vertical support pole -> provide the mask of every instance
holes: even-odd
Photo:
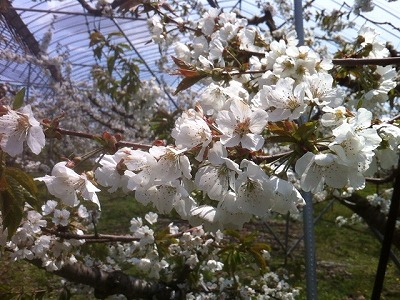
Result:
[[[303,220],[304,236],[305,252],[306,274],[306,284],[307,300],[317,300],[317,287],[316,264],[315,241],[314,234],[313,211],[313,201],[311,192],[303,192],[302,195],[305,200],[306,204],[303,208]]]
[[[381,291],[382,293],[384,279],[389,258],[391,245],[395,229],[398,212],[400,205],[400,170],[399,172],[400,164],[400,159],[399,161],[395,182],[389,211],[386,224],[385,232],[382,244],[381,252],[377,270],[373,289],[371,299],[373,300],[381,298]]]
[[[303,18],[303,13],[302,0],[294,0],[294,9],[295,23],[295,27],[297,35],[299,42],[299,46],[304,44],[304,37]]]
[[[287,264],[287,263],[289,252],[288,250],[289,238],[290,213],[289,211],[286,215],[286,219],[285,234],[284,249],[285,253],[284,264],[286,268]]]
[[[307,300],[317,300],[317,285],[316,266],[315,243],[314,234],[313,211],[312,194],[309,192],[302,193],[305,200],[306,204],[303,209],[304,235],[305,252],[306,274],[306,284]],[[303,11],[302,0],[294,0],[294,6],[295,26],[299,42],[298,46],[304,45]]]

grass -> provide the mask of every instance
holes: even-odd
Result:
[[[350,217],[352,213],[350,210],[342,205],[336,203],[319,221],[315,227],[317,270],[317,288],[319,299],[341,299],[345,300],[356,299],[369,299],[372,292],[380,253],[381,245],[366,225],[362,224],[358,224],[350,226],[337,227],[335,224],[335,218],[339,215]],[[395,267],[394,263],[390,260],[387,270],[381,300],[391,300],[400,299],[400,271]],[[299,286],[302,290],[300,299],[306,299],[306,290],[304,274],[305,267],[302,253],[296,253],[295,257],[288,261],[289,272],[294,274],[291,278],[291,283],[295,286]],[[318,213],[326,203],[321,203],[315,206],[315,212]]]
[[[372,291],[381,245],[368,228],[363,224],[340,227],[335,226],[335,218],[339,215],[350,217],[352,213],[349,209],[335,202],[332,208],[327,211],[315,226],[317,269],[318,293],[319,299],[326,300],[332,299],[336,300],[369,299]],[[0,257],[0,299],[43,299],[39,296],[44,295],[44,299],[56,299],[62,289],[61,278],[54,276],[36,268],[25,262],[12,262]],[[141,215],[150,209],[137,203],[130,197],[116,197],[102,202],[102,214],[98,227],[99,233],[128,232],[130,218]],[[298,299],[306,299],[304,250],[301,245],[295,249],[292,256],[288,260],[287,265],[289,281],[292,285],[301,289],[301,295]],[[385,278],[382,300],[394,300],[400,299],[400,272],[390,260]],[[284,258],[281,251],[272,250],[272,268],[276,270],[282,269]],[[290,234],[301,236],[302,232],[302,222],[293,222]],[[323,209],[326,203],[321,203],[314,206],[316,215]],[[283,228],[284,224],[283,218],[278,218],[272,228],[277,224]],[[72,299],[84,299],[81,295]],[[18,298],[23,294],[27,296],[23,298]],[[89,295],[85,298],[90,299]]]

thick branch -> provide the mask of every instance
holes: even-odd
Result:
[[[78,0],[82,7],[87,10],[87,12],[95,16],[102,16],[102,10],[91,7],[85,0]]]
[[[53,235],[64,239],[68,239],[85,240],[85,242],[118,242],[127,243],[135,241],[139,241],[141,239],[128,235],[103,234],[78,234],[70,232],[55,230],[42,227],[41,229],[44,233]],[[169,234],[164,237],[169,238],[176,238],[180,237],[184,232],[190,232],[197,229],[194,227],[188,229],[184,231],[173,234]]]
[[[385,58],[354,58],[334,59],[332,60],[333,64],[337,65],[348,66],[372,65],[378,65],[382,66],[391,65],[400,65],[400,57],[387,57]]]
[[[357,194],[354,194],[350,197],[345,199],[340,202],[349,208],[363,218],[368,225],[376,229],[383,235],[385,231],[387,216],[381,212],[379,207],[372,206],[370,202],[366,198],[361,196]],[[393,244],[396,248],[400,249],[400,230],[396,229],[394,233],[393,240]]]
[[[69,232],[65,232],[61,231],[48,229],[46,228],[42,228],[42,231],[48,234],[49,234],[62,238],[69,239],[84,240],[87,242],[127,242],[138,241],[139,239],[132,236],[124,235],[99,234],[77,234]]]
[[[264,15],[260,16],[254,16],[254,17],[250,19],[245,17],[238,12],[235,13],[239,16],[239,17],[247,19],[249,25],[258,25],[265,22],[268,27],[270,31],[271,36],[274,36],[274,32],[277,28],[277,27],[273,18],[272,13],[273,8],[268,5],[266,5],[263,10]],[[282,37],[277,37],[278,40]]]
[[[375,178],[367,177],[365,178],[367,182],[373,183],[376,184],[381,184],[391,182],[393,181],[395,177],[398,172],[396,170],[389,175],[383,178]]]
[[[112,295],[122,294],[128,299],[172,299],[177,298],[175,292],[169,287],[159,282],[150,282],[130,276],[120,271],[107,272],[94,267],[90,267],[86,266],[81,263],[64,265],[60,270],[54,272],[55,274],[64,278],[72,282],[78,283],[90,286],[95,289],[95,297],[101,299],[105,298]],[[36,259],[28,261],[38,267],[43,269],[41,260]]]

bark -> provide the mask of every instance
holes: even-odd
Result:
[[[175,289],[160,282],[152,282],[136,278],[119,271],[106,272],[95,267],[89,267],[80,263],[65,265],[59,270],[53,273],[73,282],[90,286],[94,288],[95,292],[94,294],[96,298],[103,299],[112,295],[122,294],[128,299],[156,299],[160,300],[169,299],[179,299],[180,291],[176,288]],[[41,260],[35,259],[37,260],[28,261],[38,267],[43,269]]]

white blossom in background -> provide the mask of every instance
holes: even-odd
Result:
[[[158,214],[153,212],[150,212],[145,215],[145,220],[151,225],[157,223],[158,218]]]
[[[37,233],[41,232],[41,227],[46,227],[47,225],[47,221],[43,219],[42,220],[43,216],[39,213],[31,210],[31,211],[28,212],[28,216],[27,217],[28,221],[26,224],[27,231],[28,230],[32,230],[33,233]]]
[[[386,47],[384,43],[382,43],[379,39],[379,33],[374,29],[365,25],[360,28],[360,29],[358,33],[359,37],[361,37],[363,40],[361,44],[362,47],[372,46],[372,49],[368,57],[373,58],[379,58],[388,57],[389,55],[389,51]]]
[[[157,15],[154,15],[154,16],[148,19],[148,24],[151,30],[152,36],[152,40],[157,43],[162,43],[164,40],[165,36],[164,31],[164,27],[160,19]]]
[[[39,154],[44,146],[45,144],[45,136],[42,128],[39,122],[35,119],[30,105],[27,105],[17,110],[8,109],[8,112],[0,117],[0,145],[3,151],[7,152],[9,155],[14,156],[21,154],[23,150],[23,145],[25,141],[34,154]]]
[[[42,205],[42,214],[45,216],[53,213],[58,203],[54,200],[49,200],[45,203],[47,204]]]
[[[60,209],[55,209],[53,219],[52,217],[52,222],[56,225],[67,226],[69,222],[70,213],[69,211],[65,209],[59,210]]]
[[[100,204],[96,192],[101,191],[90,182],[85,174],[80,175],[71,169],[67,167],[65,162],[61,162],[56,164],[53,168],[51,176],[47,175],[43,177],[35,178],[35,180],[42,181],[46,184],[48,191],[53,195],[61,199],[66,205],[71,206],[76,206],[79,202],[77,195],[78,192],[83,198],[83,199],[88,200],[96,204],[100,208]]]
[[[358,15],[361,13],[359,12],[369,12],[373,10],[374,6],[373,1],[371,0],[356,0],[353,5],[354,13]]]
[[[292,70],[286,70],[285,62],[281,65],[279,65],[279,57],[274,66],[274,72],[278,74],[282,73],[280,77],[291,77],[297,81],[304,79],[304,75],[305,76],[313,75],[316,71],[316,65],[318,61],[320,61],[319,55],[315,52],[311,50],[308,46],[289,46],[286,50],[286,54],[288,58],[293,58],[294,64]]]
[[[381,170],[390,170],[396,168],[398,162],[400,150],[400,128],[396,126],[391,124],[387,124],[383,123],[378,125],[373,125],[373,128],[376,129],[378,134],[382,140],[380,146],[374,150],[375,155],[365,175],[373,177]]]
[[[262,53],[266,52],[264,47],[257,46],[254,44],[256,40],[256,36],[258,36],[262,35],[257,27],[247,27],[249,28],[244,28],[239,31],[238,33],[238,37],[240,41],[240,44],[239,49],[257,53]]]
[[[232,100],[236,99],[240,100],[241,99],[245,101],[249,98],[249,93],[245,90],[240,82],[233,80],[229,84],[226,88],[212,82],[211,84],[206,87],[199,97],[199,102],[207,115],[216,115],[219,111],[224,110],[228,110],[231,104]]]
[[[198,22],[199,27],[205,35],[211,35],[214,31],[215,21],[218,16],[219,16],[220,12],[220,10],[216,8],[210,8],[202,17]]]

